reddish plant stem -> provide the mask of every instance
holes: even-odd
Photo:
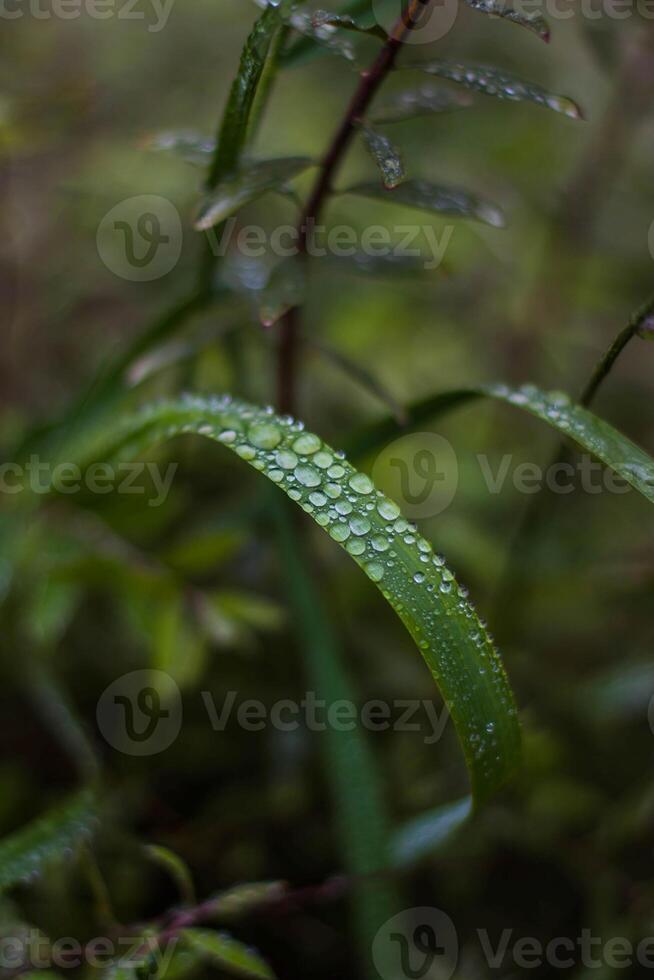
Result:
[[[409,0],[407,7],[393,29],[387,41],[372,66],[361,73],[359,85],[322,162],[319,175],[298,225],[298,244],[300,256],[306,257],[310,236],[325,203],[332,190],[334,178],[356,131],[356,127],[362,120],[377,92],[392,69],[407,34],[418,26],[431,0]],[[297,379],[298,343],[300,323],[300,311],[297,307],[290,310],[281,321],[278,354],[277,403],[279,411],[289,413],[295,412]]]

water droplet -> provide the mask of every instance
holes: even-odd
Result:
[[[319,437],[311,433],[304,433],[297,438],[293,443],[293,450],[300,455],[309,455],[318,452],[322,447],[322,443]]]
[[[278,428],[274,424],[261,422],[253,424],[248,430],[248,437],[252,445],[260,449],[271,450],[275,448],[280,442],[282,437]]]
[[[358,493],[364,495],[370,494],[374,488],[372,482],[367,475],[359,473],[354,473],[349,480],[349,486]]]
[[[298,465],[294,471],[294,475],[299,483],[306,487],[315,487],[320,485],[322,481],[320,474],[314,467],[307,465]]]
[[[377,562],[369,562],[365,567],[365,571],[373,582],[380,582],[384,575],[384,569],[383,565]]]
[[[333,461],[332,454],[322,451],[315,454],[313,461],[315,465],[322,469],[328,469],[331,465]]]
[[[378,552],[382,552],[387,551],[390,546],[389,541],[382,535],[374,535],[371,540],[371,544],[374,550]]]
[[[218,441],[227,445],[232,444],[236,439],[237,435],[235,431],[231,429],[228,429],[221,432],[218,436]]]
[[[347,540],[350,535],[350,528],[344,523],[337,524],[331,529],[330,534],[333,539],[341,543]]]
[[[275,454],[275,461],[280,468],[284,470],[290,470],[295,468],[298,463],[298,457],[292,452],[288,450],[281,450]]]
[[[353,556],[359,556],[364,553],[365,549],[365,544],[362,540],[354,538],[348,541],[346,546],[346,550]]]
[[[378,502],[377,507],[378,512],[385,520],[394,520],[400,516],[400,508],[392,501],[387,498],[383,498]]]
[[[360,516],[352,517],[349,522],[350,527],[353,533],[358,536],[363,536],[369,533],[371,529],[371,523],[364,517]]]

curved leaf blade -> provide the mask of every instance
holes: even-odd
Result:
[[[257,951],[236,940],[227,933],[197,928],[188,928],[180,931],[180,937],[186,945],[199,954],[204,960],[214,964],[227,972],[257,980],[274,980],[275,975]]]
[[[369,153],[379,169],[384,187],[389,190],[393,190],[405,180],[405,171],[399,150],[393,144],[385,135],[367,126],[362,126],[361,131]]]
[[[462,589],[440,557],[434,556],[431,545],[401,516],[399,507],[376,489],[370,480],[314,434],[304,432],[301,423],[226,397],[215,399],[191,397],[152,406],[110,431],[102,430],[83,455],[95,458],[108,452],[130,459],[145,448],[181,433],[196,433],[223,444],[275,483],[341,545],[381,591],[417,644],[447,703],[465,753],[476,802],[484,801],[508,779],[519,764],[520,732],[512,692],[494,645]]]
[[[90,836],[95,818],[94,796],[90,790],[84,790],[61,806],[36,819],[25,827],[0,841],[0,892],[20,883],[26,883],[40,874],[47,866],[61,859],[65,852]]]
[[[374,37],[383,42],[388,41],[388,36],[382,27],[377,24],[366,25],[358,21],[352,15],[334,13],[323,10],[318,10],[313,14],[312,21],[314,28],[319,29],[325,27],[348,30],[357,33],[363,34]]]
[[[407,64],[402,67],[421,70],[429,74],[446,79],[471,90],[503,100],[516,101],[528,101],[560,113],[574,119],[583,119],[583,114],[578,105],[569,97],[552,93],[536,84],[524,81],[494,67],[473,65],[444,61],[433,61],[435,62]]]
[[[266,193],[279,187],[315,164],[309,157],[292,157],[260,161],[242,169],[218,184],[205,198],[201,204],[194,225],[196,230],[207,231]]]
[[[439,394],[408,407],[408,428],[427,422],[443,412],[481,397],[490,397],[526,411],[558,431],[561,435],[569,438],[608,466],[654,504],[654,459],[625,435],[589,410],[572,402],[566,394],[558,391],[546,392],[530,384],[517,388],[496,384],[469,389],[461,389]],[[353,441],[350,451],[353,455],[366,453],[403,431],[394,419],[388,418],[360,435]]]
[[[529,13],[518,10],[501,0],[464,0],[470,8],[493,17],[500,17],[525,28],[536,34],[540,39],[548,43],[550,39],[550,28],[544,17],[539,13]]]
[[[437,214],[475,219],[494,227],[503,227],[505,223],[504,215],[498,207],[464,190],[434,184],[425,180],[407,180],[391,190],[374,183],[363,183],[347,189],[344,193],[397,204],[405,207]]]
[[[375,124],[389,124],[431,114],[439,114],[469,107],[472,105],[472,97],[463,92],[436,85],[424,85],[418,88],[410,88],[400,92],[374,111],[371,118]]]

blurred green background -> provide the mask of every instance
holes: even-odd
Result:
[[[21,526],[12,511],[3,521],[6,555],[0,566],[5,615],[1,695],[0,830],[8,834],[61,798],[79,782],[79,758],[69,732],[81,727],[101,761],[108,816],[97,832],[97,860],[121,923],[140,922],[161,914],[177,900],[173,884],[139,851],[139,842],[164,844],[187,861],[201,896],[240,881],[286,878],[296,889],[319,885],[342,868],[318,733],[211,731],[200,691],[272,703],[307,691],[303,661],[259,478],[217,446],[180,438],[151,457],[179,465],[172,493],[160,509],[137,497],[84,495],[48,502]],[[456,449],[459,488],[447,511],[420,522],[422,531],[443,553],[495,634],[517,695],[525,732],[525,768],[516,782],[454,837],[399,876],[405,905],[446,909],[458,928],[461,954],[457,977],[512,976],[521,971],[511,964],[493,970],[480,960],[474,929],[550,938],[591,928],[600,935],[642,938],[652,929],[653,747],[647,707],[652,693],[652,523],[647,501],[636,495],[574,493],[548,499],[539,531],[521,542],[512,581],[506,578],[511,546],[529,499],[508,483],[498,495],[488,494],[476,457],[485,452],[494,471],[505,454],[544,466],[558,447],[555,433],[502,406],[476,402],[433,426]],[[472,108],[394,125],[410,175],[468,187],[505,208],[505,230],[457,221],[444,269],[418,280],[366,278],[318,264],[304,316],[306,333],[366,368],[401,405],[447,388],[499,380],[578,392],[604,349],[652,290],[654,260],[647,243],[653,211],[654,24],[639,17],[590,19],[575,3],[571,19],[552,19],[552,44],[461,6],[453,31],[418,55],[494,64],[578,101],[587,118],[575,121],[540,108],[475,96]],[[161,32],[140,21],[21,17],[1,24],[0,115],[3,199],[0,274],[5,330],[0,372],[1,443],[6,460],[33,428],[57,419],[104,365],[193,285],[201,244],[190,223],[201,192],[202,172],[144,145],[161,131],[193,130],[211,139],[257,8],[243,0],[177,0]],[[441,710],[432,680],[390,607],[340,550],[303,519],[315,561],[313,573],[362,699],[431,698]],[[180,341],[192,349],[133,389],[116,412],[164,393],[228,391],[261,404],[274,401],[275,328],[263,331],[248,300],[232,293],[185,325]],[[306,900],[247,921],[236,934],[257,944],[281,977],[359,977],[346,900]],[[343,61],[326,56],[280,73],[255,148],[265,156],[321,154],[357,81]],[[98,698],[115,677],[147,666],[166,670],[182,688],[185,726],[171,748],[149,759],[122,755],[104,741],[95,721]],[[114,204],[139,194],[159,194],[174,203],[184,222],[183,254],[175,271],[152,283],[129,283],[106,268],[96,249],[97,226]],[[425,745],[423,732],[388,732],[370,737],[396,827],[468,792],[460,751],[450,725],[437,745]],[[305,351],[301,368],[299,417],[335,447],[388,410],[350,375],[314,349]],[[13,890],[7,912],[56,935],[96,936],[98,927],[88,879],[72,859],[31,886]],[[596,411],[651,452],[652,347],[636,339],[597,399]],[[410,212],[337,196],[325,212],[328,223],[399,224],[417,221]],[[246,209],[238,221],[270,227],[295,220],[292,203],[272,195]],[[338,181],[373,179],[373,164],[357,144]],[[404,72],[388,80],[385,95],[408,81]],[[424,216],[440,232],[448,222]]]

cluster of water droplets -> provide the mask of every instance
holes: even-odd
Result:
[[[486,388],[487,393],[526,410],[554,426],[614,469],[651,499],[654,486],[654,466],[650,457],[637,446],[587,410],[580,406],[572,404],[569,395],[561,391],[544,392],[532,384],[526,384],[515,390],[503,385],[494,385]]]
[[[515,101],[530,101],[566,115],[572,118],[581,118],[581,111],[574,101],[567,97],[550,93],[538,86],[521,80],[490,67],[482,66],[468,66],[464,64],[444,61],[437,61],[413,66],[481,93],[501,99]]]
[[[469,750],[473,746],[476,760],[499,759],[497,737],[475,706],[480,690],[485,692],[486,707],[495,713],[499,701],[506,713],[516,713],[501,662],[485,629],[467,598],[467,590],[458,584],[442,558],[403,516],[398,505],[376,489],[369,477],[355,469],[340,451],[334,450],[292,417],[277,417],[271,408],[263,410],[224,397],[219,399],[187,397],[181,402],[152,408],[147,426],[148,442],[186,432],[211,437],[226,446],[277,485],[349,553],[378,587],[409,629],[441,687]]]

